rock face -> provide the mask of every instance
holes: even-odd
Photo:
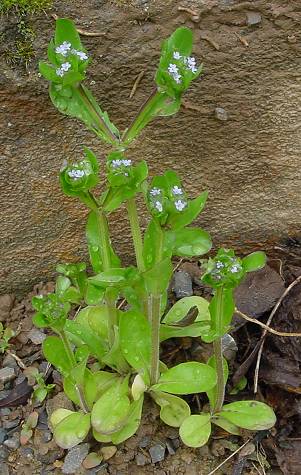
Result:
[[[25,71],[2,62],[0,78],[1,110],[1,154],[0,158],[1,220],[0,292],[23,291],[37,281],[52,277],[56,263],[86,258],[84,231],[85,208],[75,200],[64,196],[59,187],[57,173],[64,158],[81,157],[83,144],[90,146],[103,164],[107,149],[77,121],[61,115],[53,107],[48,96],[46,81],[37,75],[37,59],[46,57],[46,49],[54,27],[53,14],[74,19],[79,28],[89,32],[100,32],[102,36],[82,36],[82,40],[93,59],[86,82],[113,121],[123,131],[153,87],[153,78],[158,62],[161,41],[180,25],[186,25],[193,29],[195,41],[194,54],[198,61],[204,63],[205,75],[194,83],[184,98],[184,104],[177,115],[152,122],[130,149],[128,155],[133,159],[143,158],[148,161],[151,175],[172,167],[180,173],[191,196],[204,190],[209,189],[209,201],[199,223],[211,233],[216,243],[230,244],[243,251],[261,247],[268,249],[279,239],[300,233],[301,196],[300,191],[300,142],[296,129],[300,121],[300,64],[298,60],[300,56],[300,1],[293,0],[284,4],[279,0],[242,2],[227,0],[190,1],[188,11],[182,8],[185,2],[173,0],[153,2],[100,0],[89,2],[74,0],[69,2],[55,2],[52,11],[33,16],[32,21],[36,36],[35,42],[36,58]],[[126,215],[123,209],[111,215],[111,227],[118,252],[128,262],[133,249],[129,241]],[[2,17],[0,30],[13,37],[17,24],[11,15]],[[135,79],[142,70],[144,75],[133,98],[129,98]],[[227,120],[219,120],[216,116],[217,107],[227,112]],[[260,22],[250,21],[255,11]]]

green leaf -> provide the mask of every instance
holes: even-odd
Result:
[[[69,449],[75,446],[84,440],[88,433],[90,428],[90,414],[84,414],[80,412],[77,412],[70,415],[65,418],[55,427],[54,432],[54,437],[56,442],[60,447],[65,449]]]
[[[222,290],[221,305],[219,305],[219,301],[218,296],[216,292],[209,305],[209,309],[211,317],[212,328],[217,336],[222,336],[226,333],[229,326],[230,325],[235,308],[235,305],[233,295],[233,289],[229,288],[225,288]],[[220,319],[219,312],[222,314]]]
[[[91,422],[94,429],[99,432],[105,435],[109,435],[117,431],[122,429],[126,422],[130,409],[130,401],[124,390],[123,385],[119,384],[108,389],[98,400],[94,405],[91,414]]]
[[[46,63],[42,61],[40,61],[39,64],[39,71],[42,76],[49,81],[59,83],[61,80],[59,76],[57,76],[57,75],[54,68]]]
[[[103,289],[94,285],[93,283],[88,281],[87,283],[85,295],[85,301],[88,306],[92,306],[101,304],[103,300],[105,292],[105,289]]]
[[[117,445],[126,440],[135,434],[138,429],[140,424],[143,404],[144,399],[142,395],[139,400],[132,402],[130,408],[126,423],[124,427],[120,430],[112,434],[111,439],[114,444]]]
[[[181,426],[179,432],[181,438],[184,444],[190,447],[201,447],[206,444],[210,436],[211,432],[210,414],[203,413],[198,415],[192,415],[185,420]]]
[[[40,328],[44,328],[49,327],[49,322],[43,314],[39,312],[37,312],[33,317],[33,323],[36,327]]]
[[[192,394],[207,391],[216,385],[216,371],[208,365],[196,362],[186,362],[178,365],[170,369],[169,369],[160,376],[158,383],[151,387],[151,390],[158,391],[156,390],[163,391],[174,394]]]
[[[120,346],[123,354],[128,363],[139,372],[143,369],[146,376],[149,372],[150,368],[151,348],[151,329],[149,323],[143,314],[136,311],[131,310],[121,314],[119,322],[120,334]]]
[[[65,330],[73,335],[80,338],[81,341],[87,345],[92,355],[101,360],[107,350],[106,342],[101,339],[99,335],[95,334],[92,328],[87,324],[81,324],[79,320],[67,320],[65,326]]]
[[[162,322],[168,324],[177,323],[184,319],[192,308],[197,307],[198,313],[196,316],[195,321],[199,321],[210,320],[209,305],[208,301],[202,297],[196,296],[191,296],[189,297],[185,297],[177,301],[164,317]]]
[[[175,427],[180,427],[186,418],[190,416],[190,408],[188,404],[182,399],[178,397],[171,394],[166,393],[159,391],[152,391],[151,394],[152,397],[155,401],[161,408],[160,413],[160,417],[163,422],[170,426]]]
[[[169,231],[167,234],[167,240],[171,242],[172,250],[173,255],[187,257],[199,256],[205,254],[210,250],[212,246],[212,242],[209,233],[199,228],[184,228],[173,231]]]
[[[225,430],[231,434],[236,435],[240,435],[240,429],[234,424],[233,424],[229,421],[219,416],[214,415],[211,419],[211,422],[216,425],[220,427]]]
[[[238,394],[241,391],[246,388],[248,381],[246,377],[244,375],[235,385],[231,391],[230,390],[229,394],[234,395]]]
[[[190,325],[184,326],[180,326],[161,324],[160,327],[160,342],[164,341],[170,338],[189,337],[198,337],[203,335],[207,335],[210,330],[210,321],[206,322],[196,322]]]
[[[211,409],[213,409],[215,406],[216,401],[217,397],[217,385],[213,387],[213,388],[206,392],[209,400]],[[224,384],[226,385],[227,380],[228,378],[229,372],[227,360],[223,357],[223,364]],[[216,360],[215,356],[211,356],[207,362],[207,364],[213,368],[215,371],[216,369]]]
[[[172,274],[173,269],[172,268],[172,264],[170,258],[165,258],[153,267],[147,271],[143,275],[147,290],[151,294],[158,296],[167,290]]]
[[[208,196],[208,192],[206,191],[200,195],[196,198],[190,201],[189,201],[188,205],[185,210],[179,213],[173,213],[168,220],[168,224],[169,224],[172,230],[178,230],[190,224],[200,214],[204,207]]]
[[[92,431],[94,439],[99,442],[104,443],[108,443],[112,442],[111,435],[106,435],[96,431],[93,427],[92,430]]]
[[[167,233],[161,227],[157,219],[152,219],[149,223],[144,236],[143,249],[143,256],[146,267],[148,269],[152,268],[155,264],[157,258],[158,248],[158,242],[162,239],[163,241],[162,258],[171,258],[172,254],[172,243],[166,239]]]
[[[261,251],[257,251],[250,254],[244,258],[242,260],[243,267],[246,272],[250,272],[258,270],[264,267],[266,263],[266,257],[265,253]]]
[[[186,27],[180,27],[175,30],[175,32],[168,38],[166,47],[172,51],[178,51],[181,55],[185,56],[189,56],[192,50],[193,38],[192,30]]]
[[[42,347],[45,358],[54,366],[55,366],[58,371],[65,376],[68,375],[72,367],[71,363],[62,341],[59,337],[55,336],[49,336],[42,342]]]
[[[74,414],[74,412],[70,410],[63,408],[59,408],[55,410],[52,413],[49,418],[49,423],[50,427],[52,430],[53,431],[58,424],[69,415]]]
[[[65,41],[70,42],[73,48],[78,50],[82,50],[82,47],[79,34],[78,33],[73,21],[72,20],[60,18],[56,20],[55,41],[55,46],[59,46]]]
[[[221,417],[229,421],[239,427],[249,430],[264,430],[272,428],[276,421],[276,417],[272,408],[262,402],[254,401],[240,401],[224,405],[219,415]]]
[[[56,286],[55,293],[60,297],[62,297],[66,290],[70,287],[71,283],[70,279],[65,276],[61,275],[57,277],[56,282]]]
[[[88,332],[89,334],[91,329],[95,336],[97,336],[103,340],[108,342],[108,318],[109,320],[108,310],[107,306],[103,305],[99,305],[95,306],[89,306],[83,309],[77,314],[76,318],[76,322],[82,326],[83,332]]]

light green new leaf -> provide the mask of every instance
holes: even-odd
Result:
[[[216,371],[208,365],[196,362],[186,362],[178,365],[170,369],[169,369],[160,376],[158,383],[151,387],[152,390],[157,391],[162,391],[174,394],[192,394],[207,391],[216,385]]]
[[[187,208],[180,213],[176,213],[172,214],[168,221],[168,223],[171,227],[172,230],[178,230],[190,224],[200,214],[204,207],[208,196],[208,192],[206,191],[200,195],[196,198],[190,201],[189,202]]]
[[[43,341],[42,346],[43,352],[45,357],[62,375],[67,376],[72,368],[72,364],[69,359],[69,358],[62,341],[59,337],[55,336],[49,336]]]
[[[213,416],[211,420],[212,423],[220,427],[225,430],[231,434],[236,435],[240,435],[240,429],[234,424],[233,424],[229,421],[219,416]]]
[[[122,429],[126,422],[130,409],[130,400],[125,392],[122,384],[118,384],[109,388],[98,400],[94,405],[91,414],[91,423],[94,429],[98,432],[100,432],[105,435],[109,435],[117,431]]]
[[[201,321],[210,320],[209,305],[208,301],[202,297],[196,296],[192,296],[188,297],[185,297],[177,301],[164,317],[162,321],[163,323],[170,324],[177,323],[184,319],[190,310],[194,307],[196,307],[198,311],[195,321]]]
[[[54,437],[56,442],[61,448],[65,449],[69,449],[75,446],[84,440],[88,433],[90,428],[90,414],[84,414],[80,412],[76,412],[62,419],[60,423],[55,426],[54,433]]]
[[[50,416],[49,419],[49,425],[52,431],[53,431],[58,424],[64,419],[68,416],[74,413],[73,411],[63,408],[59,408],[55,410],[54,411]]]
[[[201,447],[206,444],[209,438],[211,433],[211,429],[210,414],[204,413],[197,415],[192,415],[185,420],[181,426],[179,432],[181,438],[184,444],[190,447]]]
[[[160,327],[160,340],[161,342],[171,338],[188,337],[197,337],[207,335],[210,330],[210,322],[196,322],[192,324],[185,326],[181,326],[161,324]]]
[[[180,427],[186,418],[190,416],[190,408],[188,404],[182,399],[174,395],[166,393],[159,391],[152,391],[151,394],[152,397],[155,401],[161,408],[160,413],[160,417],[163,422],[170,426],[175,427]]]
[[[87,323],[82,324],[79,320],[67,320],[65,326],[65,330],[70,334],[74,335],[80,339],[84,343],[87,345],[91,353],[94,356],[100,360],[103,357],[107,350],[106,343],[99,335],[95,334],[94,329],[90,327]],[[85,310],[90,307],[87,307]]]
[[[151,353],[151,329],[149,323],[143,314],[133,310],[121,314],[119,323],[120,339],[120,346],[123,354],[128,363],[139,372],[143,369],[145,375],[149,373]]]
[[[161,261],[153,267],[144,273],[143,275],[148,292],[154,295],[158,296],[167,290],[171,278],[172,272],[172,265],[169,256]]]
[[[265,253],[261,251],[257,251],[250,254],[244,258],[242,259],[242,263],[243,267],[246,272],[250,272],[258,270],[264,267],[266,263],[266,257]]]
[[[142,396],[139,400],[132,402],[130,408],[127,420],[125,425],[122,429],[117,432],[113,433],[111,437],[112,442],[117,445],[134,435],[138,428],[140,424],[144,397]]]
[[[72,20],[60,18],[56,20],[55,41],[55,45],[57,46],[61,45],[64,41],[72,43],[72,48],[76,49],[81,50],[82,48],[80,37],[74,24]]]
[[[169,231],[167,234],[167,238],[172,244],[172,251],[173,255],[183,257],[189,257],[200,256],[206,253],[210,250],[212,246],[212,242],[209,233],[199,228],[185,228],[174,231]]]
[[[265,430],[273,427],[276,421],[276,417],[272,408],[262,402],[254,401],[240,401],[224,405],[219,415],[237,426],[249,430]]]

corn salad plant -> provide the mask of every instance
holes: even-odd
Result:
[[[212,422],[236,433],[238,427],[267,428],[274,424],[274,413],[268,406],[258,403],[223,405],[227,366],[221,352],[221,337],[229,329],[234,307],[232,291],[247,272],[261,267],[265,262],[263,253],[256,253],[240,261],[229,251],[220,251],[217,261],[208,259],[204,280],[216,290],[211,303],[198,296],[184,298],[168,309],[167,292],[172,275],[172,257],[177,256],[189,258],[206,254],[212,247],[210,236],[203,228],[189,227],[205,206],[207,191],[192,199],[187,195],[177,174],[171,169],[149,181],[146,161],[134,162],[127,154],[127,148],[154,117],[174,115],[180,108],[182,94],[203,71],[192,55],[192,33],[188,28],[180,27],[163,43],[161,57],[155,79],[156,87],[122,135],[83,83],[90,59],[71,20],[59,19],[56,23],[55,35],[48,48],[48,63],[40,62],[40,72],[50,83],[50,99],[59,111],[81,121],[111,148],[105,164],[100,165],[94,153],[85,146],[83,158],[78,161],[65,162],[60,172],[60,183],[65,194],[77,198],[89,208],[86,234],[91,266],[89,274],[84,263],[59,264],[55,293],[33,298],[35,326],[49,327],[56,335],[47,337],[43,343],[44,356],[63,374],[64,391],[78,409],[73,411],[60,408],[51,415],[50,422],[57,444],[64,448],[70,448],[84,440],[91,429],[96,441],[118,444],[132,436],[139,427],[145,395],[149,395],[160,408],[160,418],[168,425],[180,428],[181,437],[187,445],[200,446],[208,439]],[[167,339],[182,336],[200,337],[207,342],[214,342],[214,356],[207,363],[187,362],[168,368],[160,359],[160,343]],[[126,206],[136,258],[136,266],[123,267],[110,239],[109,218],[122,205]],[[212,409],[208,414],[192,415],[188,403],[179,396],[207,392]],[[144,198],[150,217],[144,236],[140,227],[136,202],[138,194]],[[185,317],[193,308],[195,320],[185,325]],[[71,307],[81,307],[74,319],[68,318]],[[126,303],[124,311],[118,305],[121,299]],[[257,423],[249,427],[249,419],[256,419]]]

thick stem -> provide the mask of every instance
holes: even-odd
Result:
[[[215,413],[221,411],[224,402],[225,390],[225,382],[223,364],[222,337],[218,337],[213,343],[214,354],[216,363],[217,379],[217,397],[215,405],[213,412]],[[223,291],[223,287],[221,287],[216,290],[217,308],[217,316],[216,327],[218,332],[221,333],[222,325],[222,307]]]
[[[160,314],[161,296],[149,295],[149,314],[151,325],[152,350],[151,355],[151,365],[150,380],[152,386],[157,383],[160,375],[159,368],[160,344]]]
[[[139,221],[136,204],[135,200],[136,199],[132,198],[127,201],[127,207],[128,213],[131,229],[134,246],[138,270],[141,272],[145,272],[145,266],[143,256],[143,243],[141,231]]]
[[[76,360],[69,341],[67,336],[64,330],[59,331],[59,335],[64,345],[65,350],[68,356],[68,358],[70,362],[73,367],[77,365]],[[83,412],[87,413],[89,412],[89,408],[85,398],[82,386],[78,384],[75,384],[75,388],[79,399],[81,410],[82,408]]]

